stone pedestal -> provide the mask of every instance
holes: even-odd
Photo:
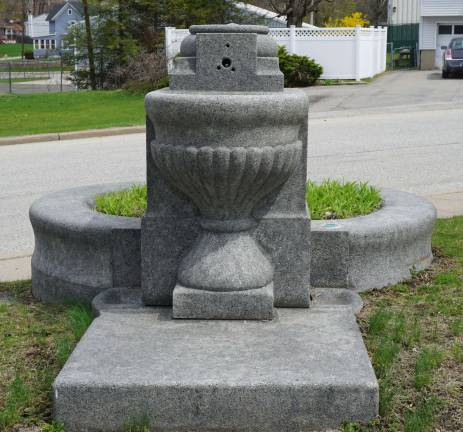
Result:
[[[181,55],[177,57],[169,89],[153,92],[146,96],[147,116],[148,209],[142,223],[142,286],[144,303],[148,305],[173,305],[174,318],[268,319],[273,313],[273,306],[309,307],[310,225],[305,199],[308,107],[307,96],[299,90],[283,90],[283,77],[278,67],[276,44],[264,26],[226,26],[192,26],[190,35],[182,44]],[[212,298],[215,305],[214,312],[209,302]],[[240,313],[237,304],[248,312]]]

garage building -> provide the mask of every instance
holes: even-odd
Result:
[[[421,69],[428,69],[441,68],[443,55],[442,46],[448,46],[450,40],[454,37],[463,36],[463,0],[389,0],[388,23],[397,29],[397,27],[414,25],[418,24],[419,65]]]

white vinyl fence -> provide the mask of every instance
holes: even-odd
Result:
[[[372,77],[386,70],[387,34],[387,28],[377,27],[363,28],[359,27],[351,28],[297,28],[293,26],[289,28],[270,28],[270,35],[274,37],[279,45],[285,45],[289,53],[308,56],[324,67],[321,79],[352,79],[359,80]],[[173,68],[173,58],[179,53],[182,40],[189,34],[189,30],[167,27],[165,33],[166,53],[169,71]]]

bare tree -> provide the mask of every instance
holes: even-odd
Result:
[[[270,0],[270,5],[279,16],[286,16],[287,24],[288,27],[292,25],[299,27],[301,27],[305,17],[313,12],[316,12],[321,3],[335,1],[333,0],[285,0],[281,1],[275,0]]]
[[[361,0],[357,2],[361,11],[367,16],[369,20],[372,25],[378,25],[386,23],[387,19],[387,14],[388,0]]]

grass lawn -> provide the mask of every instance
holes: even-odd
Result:
[[[90,311],[84,307],[77,305],[70,306],[46,305],[34,300],[30,292],[30,281],[0,284],[0,431],[16,431],[16,425],[27,426],[37,425],[41,427],[47,423],[51,423],[51,386],[54,379],[91,321]],[[47,432],[59,432],[59,429],[49,426]]]
[[[0,44],[0,58],[5,57],[21,57],[22,49],[22,44],[18,43],[16,44]],[[24,47],[24,51],[33,51],[33,45],[31,44],[25,44]]]
[[[434,234],[435,262],[430,270],[417,273],[408,281],[383,290],[377,290],[364,294],[365,307],[358,318],[359,323],[380,384],[380,416],[368,425],[349,424],[342,427],[342,432],[392,432],[463,431],[463,216],[438,221]],[[30,294],[30,281],[0,284],[0,431],[16,432],[19,426],[42,425],[51,421],[51,383],[90,321],[87,309],[77,306],[51,306],[35,301]],[[62,432],[58,424],[42,429],[47,432]]]
[[[14,136],[43,133],[73,131],[121,126],[142,125],[145,121],[143,96],[130,94],[122,91],[82,91],[80,92],[28,94],[24,95],[0,95],[0,118],[4,119],[0,124],[0,136]]]

